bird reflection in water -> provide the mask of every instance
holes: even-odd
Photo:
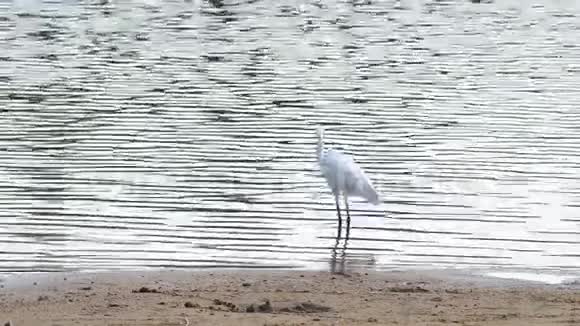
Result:
[[[335,244],[332,249],[330,263],[330,269],[332,273],[337,274],[346,275],[346,251],[348,243],[350,230],[348,227],[346,231],[346,236],[344,240],[344,245],[339,250],[340,240],[340,233],[337,234]],[[340,251],[340,257],[337,257]]]
[[[348,266],[369,270],[375,269],[377,263],[375,255],[367,253],[365,254],[355,254],[347,252],[348,243],[350,234],[349,229],[347,229],[343,244],[341,246],[341,239],[337,236],[331,251],[331,256],[329,261],[331,273],[345,276],[349,276]]]

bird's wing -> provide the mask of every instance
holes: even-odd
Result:
[[[369,202],[376,205],[380,203],[378,194],[370,180],[356,162],[350,156],[344,156],[344,161],[342,165],[345,185],[347,195],[352,196],[357,196],[365,199]]]

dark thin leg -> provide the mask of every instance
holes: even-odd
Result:
[[[348,199],[347,195],[344,195],[344,199],[347,215],[347,219],[346,236],[344,240],[344,243],[342,253],[340,260],[340,273],[346,276],[347,275],[346,270],[346,256],[347,256],[346,252],[348,244],[349,237],[350,231],[350,215],[348,203]]]
[[[347,216],[347,221],[346,236],[344,240],[344,244],[341,257],[340,264],[341,274],[346,275],[346,252],[349,238],[350,230],[350,214],[348,202],[348,198],[345,194],[344,196],[344,200],[346,208]]]
[[[342,225],[342,221],[340,212],[340,208],[339,203],[338,194],[335,194],[335,200],[337,212],[338,218],[338,232],[337,239],[340,239],[341,235]]]
[[[350,221],[351,221],[348,202],[348,198],[345,194],[344,199],[346,208],[347,216],[347,225],[346,238],[348,241],[350,230]]]

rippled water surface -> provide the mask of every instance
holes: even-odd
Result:
[[[580,272],[580,6],[576,1],[497,1],[491,4],[466,1],[268,1],[264,0],[184,1],[1,1],[0,10],[0,272],[116,269],[162,267],[332,268],[337,260],[348,266],[387,269],[413,266],[523,269]],[[333,199],[316,167],[315,125],[325,125],[328,144],[353,154],[382,194],[384,210],[355,200],[352,205],[354,225],[345,251],[343,240],[335,252],[336,218]]]

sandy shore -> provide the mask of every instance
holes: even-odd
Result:
[[[354,273],[348,276],[319,272],[239,271],[202,272],[169,271],[165,272],[76,273],[11,276],[0,281],[0,325],[10,320],[13,326],[61,325],[343,325],[580,325],[580,285],[555,286],[472,277],[450,277],[435,273],[415,272]]]

